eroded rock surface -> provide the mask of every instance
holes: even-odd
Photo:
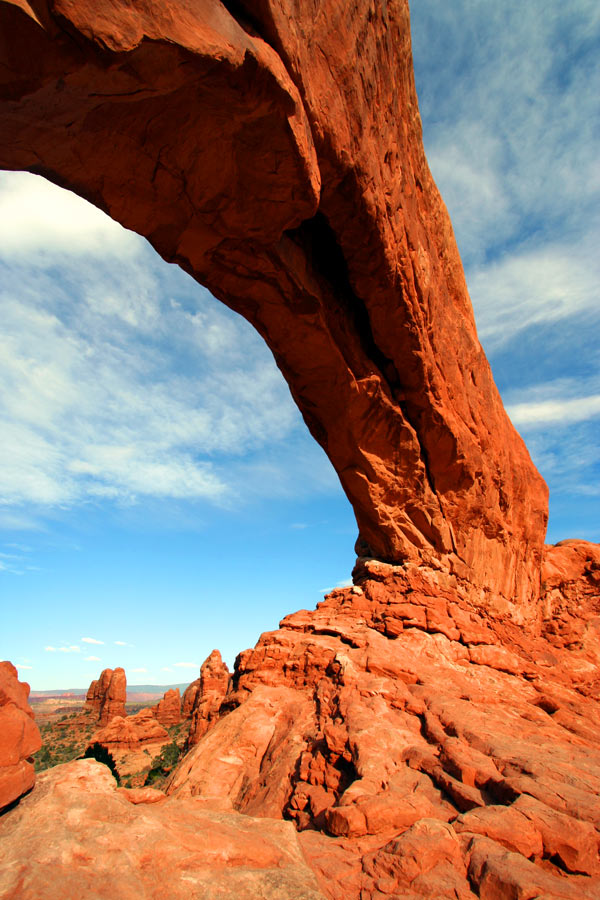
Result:
[[[35,783],[35,776],[32,755],[41,748],[41,737],[34,720],[33,712],[28,703],[29,685],[19,681],[17,669],[8,661],[0,662],[0,811],[16,801],[24,794],[32,789]]]
[[[254,325],[268,343],[311,432],[329,456],[357,515],[360,551],[388,561],[438,562],[473,586],[481,604],[501,597],[517,606],[519,616],[535,615],[547,509],[547,490],[506,415],[479,342],[450,221],[425,162],[412,69],[407,1],[327,3],[318,8],[307,0],[260,0],[256,2],[89,0],[0,0],[0,167],[39,172],[87,198],[148,239],[166,260],[175,261]]]
[[[432,897],[547,898],[595,898],[600,892],[598,849],[600,834],[600,707],[597,690],[600,668],[594,647],[582,641],[567,648],[516,625],[508,613],[483,611],[451,575],[421,567],[396,567],[365,559],[356,564],[354,587],[333,591],[314,612],[302,611],[284,618],[278,631],[263,634],[255,648],[239,655],[231,692],[217,722],[182,761],[168,785],[169,795],[196,797],[203,807],[292,819],[301,832],[302,847],[329,898]],[[589,578],[585,566],[573,572],[563,594],[574,619]],[[586,592],[586,609],[600,611],[600,593]],[[588,544],[584,551],[596,557],[600,547]]]
[[[140,896],[173,900],[228,898],[239,900],[324,900],[314,876],[304,860],[293,824],[281,821],[257,820],[234,813],[224,814],[203,810],[194,800],[176,801],[149,789],[130,791],[119,790],[107,767],[93,760],[80,760],[60,766],[40,775],[37,789],[1,822],[2,862],[0,869],[0,894],[4,900],[62,900],[69,898],[111,897],[120,900],[139,900]]]

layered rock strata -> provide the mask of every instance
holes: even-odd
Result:
[[[318,875],[323,893],[332,899],[480,897],[512,900],[516,897],[589,898],[599,895],[600,783],[600,665],[593,645],[540,636],[517,626],[510,616],[483,612],[452,576],[422,567],[395,567],[365,558],[355,567],[355,586],[332,592],[314,612],[302,611],[283,619],[279,630],[263,635],[255,648],[239,655],[224,713],[179,765],[168,786],[169,795],[195,797],[205,808],[292,819],[297,824],[304,853]],[[600,616],[600,592],[587,593],[589,566],[561,575],[562,596],[569,597],[571,619],[578,620],[578,603]],[[585,545],[586,560],[600,560],[600,546]],[[548,548],[548,560],[565,551]]]
[[[144,235],[165,259],[176,262],[252,323],[268,343],[309,428],[331,460],[357,515],[360,552],[393,562],[437,562],[475,587],[480,604],[499,597],[516,604],[520,617],[535,613],[547,509],[547,490],[504,411],[480,344],[449,219],[425,161],[411,59],[407,0],[321,4],[301,0],[132,2],[121,0],[0,0],[0,136],[0,167],[38,172],[95,203],[124,225]]]
[[[0,812],[34,787],[35,777],[32,755],[41,748],[41,739],[39,731],[34,721],[33,712],[28,703],[29,684],[19,681],[17,669],[8,661],[0,662]]]

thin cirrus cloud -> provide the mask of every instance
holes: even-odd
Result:
[[[95,661],[93,662],[100,661],[101,661],[101,658],[96,656],[92,656],[85,657],[85,661],[88,662]]]
[[[317,490],[330,489],[322,458],[315,451],[270,353],[253,330],[180,272],[172,270],[167,284],[164,270],[144,240],[131,234],[134,248],[122,254],[120,242],[95,241],[103,218],[110,233],[114,225],[100,213],[90,215],[87,203],[22,172],[13,185],[10,174],[0,178],[0,209],[23,208],[8,245],[0,245],[0,310],[4,327],[0,339],[0,380],[4,386],[0,406],[4,438],[0,446],[0,486],[5,514],[99,502],[132,504],[148,498],[228,505],[257,490],[283,492],[294,479],[281,474],[286,466],[274,449],[291,440],[290,459],[315,454],[314,481]],[[73,249],[70,232],[58,226],[49,247],[59,258],[61,278],[57,279],[51,259],[33,254],[33,234],[44,244],[47,223],[43,215],[51,207],[60,223],[75,223],[82,235],[91,229],[94,234]],[[42,224],[35,219],[37,191],[41,196]],[[20,240],[23,253],[14,252]]]
[[[424,0],[413,9],[412,22],[417,85],[424,126],[424,138],[430,166],[450,212],[465,265],[480,334],[489,353],[531,325],[559,321],[598,305],[600,222],[600,172],[597,140],[600,73],[596,60],[600,42],[600,18],[597,5],[589,0],[577,0],[569,5],[533,0],[525,6],[515,0],[493,6],[483,0],[462,0],[442,8],[436,0]]]
[[[89,637],[82,637],[81,640],[84,643],[96,645],[103,645],[105,641],[103,641]]]
[[[65,645],[58,647],[48,645],[43,649],[47,652],[74,653],[81,653],[81,648],[77,645]]]

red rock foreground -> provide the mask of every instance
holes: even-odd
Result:
[[[390,561],[437,561],[475,587],[481,603],[500,597],[517,605],[521,617],[535,610],[547,513],[547,490],[505,413],[480,344],[450,222],[425,160],[412,68],[408,1],[226,0],[0,0],[0,167],[38,172],[94,202],[122,224],[144,235],[167,261],[177,262],[229,306],[247,318],[267,341],[313,436],[329,455],[355,511],[360,533],[359,552]]]
[[[546,552],[546,619],[540,619],[538,633],[518,628],[510,617],[477,608],[452,576],[421,567],[395,567],[365,558],[356,565],[353,587],[333,591],[316,610],[295,613],[239,656],[231,684],[203,734],[172,775],[164,802],[159,791],[115,791],[106,774],[92,798],[74,763],[43,775],[37,788],[0,821],[0,839],[12,855],[0,882],[4,896],[46,900],[58,858],[73,893],[82,898],[128,897],[131,883],[156,869],[146,842],[173,818],[160,852],[157,897],[166,871],[173,869],[173,898],[184,880],[197,898],[267,896],[274,876],[251,858],[273,867],[273,835],[274,819],[294,822],[304,862],[298,863],[297,881],[272,894],[290,900],[319,895],[307,869],[313,873],[322,896],[331,900],[410,900],[440,898],[498,900],[597,900],[600,895],[599,841],[600,837],[600,662],[595,634],[600,620],[600,546],[568,541]],[[255,842],[245,868],[228,861],[229,837],[222,831],[213,832],[209,822],[246,823]],[[45,856],[40,848],[57,817],[61,824]],[[194,847],[208,840],[210,861]],[[124,850],[121,863],[110,864],[116,846]],[[179,828],[186,830],[185,853],[179,845]],[[222,815],[223,819],[203,820],[202,815]]]
[[[35,778],[32,755],[41,748],[41,737],[33,718],[33,713],[28,703],[29,684],[19,682],[16,668],[9,662],[0,662],[0,811],[15,801],[34,786]]]
[[[56,767],[40,776],[31,803],[24,801],[2,823],[2,865],[0,869],[0,896],[5,900],[58,900],[101,897],[116,900],[138,900],[142,897],[181,900],[228,897],[232,900],[287,900],[324,900],[314,876],[304,860],[295,829],[289,822],[254,819],[234,813],[223,814],[202,809],[194,800],[167,799],[159,791],[119,791],[107,767],[93,760],[82,760]]]

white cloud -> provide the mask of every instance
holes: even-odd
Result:
[[[131,671],[134,673],[147,673],[148,670],[146,668],[142,667],[137,667],[139,668],[133,668]]]
[[[101,658],[100,658],[96,656],[89,656],[85,658],[85,661],[101,661]]]
[[[174,667],[179,668],[199,669],[200,667],[199,663],[187,662],[177,662],[173,664]]]
[[[80,653],[81,651],[79,646],[75,645],[65,645],[60,647],[56,647],[49,645],[44,648],[46,652],[76,653]]]
[[[29,670],[33,669],[33,666],[25,664],[21,664],[17,663],[16,666],[17,669]]]
[[[92,502],[134,503],[145,498],[224,504],[238,502],[241,493],[262,490],[278,490],[278,479],[257,467],[251,480],[242,469],[246,453],[273,453],[279,442],[297,434],[301,441],[311,444],[271,354],[253,330],[182,273],[171,270],[167,281],[164,269],[143,241],[137,253],[126,259],[114,257],[108,265],[99,252],[82,266],[78,257],[61,256],[59,279],[49,265],[26,266],[27,241],[20,258],[0,244],[0,310],[3,326],[0,342],[0,380],[4,386],[0,407],[3,423],[3,440],[0,446],[0,494],[4,508],[14,515],[24,507],[43,509]],[[25,188],[26,176],[19,177],[16,189],[6,174],[0,181],[0,199],[11,205],[24,191],[30,199],[41,189],[40,209],[45,209],[45,188],[38,178]],[[267,468],[283,466],[276,453]],[[32,212],[28,230],[36,232],[36,222]],[[14,240],[25,230],[17,227]],[[102,245],[102,255],[112,250]],[[76,226],[85,232],[85,221]]]
[[[340,581],[332,587],[329,587],[324,589],[320,589],[319,593],[327,594],[334,590],[349,587],[351,587],[353,584],[352,578],[347,578]]]
[[[548,244],[534,250],[510,254],[498,261],[475,268],[469,274],[469,287],[475,310],[480,338],[489,350],[494,350],[510,342],[522,331],[534,325],[557,323],[589,310],[597,310],[600,296],[600,265],[597,258],[584,246]]]
[[[0,241],[2,252],[13,256],[23,254],[33,261],[46,258],[48,254],[67,253],[106,253],[129,257],[139,251],[140,238],[122,227],[93,206],[71,192],[62,190],[41,177],[20,172],[16,173],[0,173]]]
[[[105,643],[103,641],[88,637],[84,637],[80,640],[85,643],[97,645],[101,645]]]
[[[168,667],[161,667],[161,671],[168,672],[172,672],[172,669]]]
[[[116,640],[114,643],[115,645],[125,647],[133,647],[134,645],[128,643],[123,641]]]
[[[567,399],[547,400],[539,402],[518,403],[506,408],[515,426],[519,427],[523,426],[534,427],[538,425],[546,426],[550,423],[557,423],[563,425],[583,421],[600,415],[600,393],[591,396]]]

